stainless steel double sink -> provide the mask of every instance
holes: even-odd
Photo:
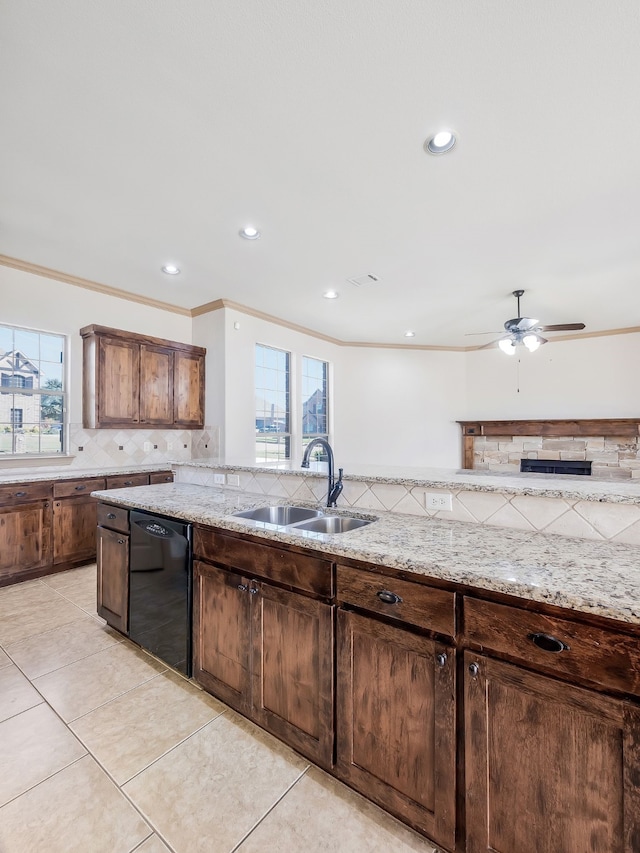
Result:
[[[306,531],[310,532],[334,534],[347,532],[370,524],[376,519],[365,519],[348,516],[326,514],[323,510],[287,505],[272,505],[233,513],[234,517],[243,518],[253,522],[256,526],[265,525],[271,525],[275,527],[284,528],[293,533]]]

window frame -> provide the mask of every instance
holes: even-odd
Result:
[[[288,463],[292,460],[294,452],[294,437],[292,431],[294,420],[293,403],[294,395],[292,391],[294,373],[293,368],[293,354],[290,350],[256,341],[254,345],[254,423],[255,431],[254,456],[256,464],[281,463]],[[284,371],[276,370],[280,374],[284,373],[285,379],[285,386],[284,390],[286,402],[283,419],[276,415],[275,409],[276,403],[271,403],[273,411],[269,420],[277,422],[269,424],[276,429],[267,429],[265,422],[267,418],[263,417],[262,430],[257,426],[258,416],[258,409],[257,405],[259,397],[268,392],[279,393],[277,380],[275,389],[258,386],[258,369],[277,369],[264,367],[264,359],[262,365],[258,365],[258,348],[286,356],[286,367]],[[266,449],[269,444],[278,448],[276,453],[270,457]],[[278,423],[281,419],[285,421],[285,429],[280,429]],[[259,444],[263,445],[265,449],[262,454],[257,453]],[[278,440],[268,442],[269,436]],[[280,448],[284,448],[284,453],[280,453]],[[266,408],[261,411],[266,415]]]
[[[39,336],[38,346],[40,351],[41,336],[48,336],[61,339],[61,389],[33,387],[33,377],[30,386],[27,380],[22,384],[12,381],[4,384],[0,379],[0,392],[4,398],[13,395],[8,407],[8,420],[2,421],[3,428],[10,427],[9,433],[11,446],[9,451],[5,452],[0,451],[0,460],[22,460],[52,458],[56,459],[68,456],[69,368],[69,336],[63,332],[41,329],[10,323],[0,323],[0,328],[11,332],[15,344],[15,332],[23,332]],[[47,422],[42,420],[42,397],[61,397],[61,421],[51,421],[52,429],[59,424],[59,450],[46,449],[42,450],[42,425]],[[16,451],[17,436],[29,427],[38,425],[39,431],[38,445],[40,449],[36,451]],[[24,421],[24,407],[20,405],[20,398],[38,399],[39,418],[37,422]],[[22,423],[16,424],[14,414],[21,409],[23,410]],[[39,371],[41,364],[54,364],[38,357],[37,362]],[[12,373],[12,379],[16,378],[19,374]],[[0,357],[5,354],[2,350]]]

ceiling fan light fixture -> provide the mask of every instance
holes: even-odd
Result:
[[[536,334],[528,334],[523,337],[522,342],[527,348],[530,352],[535,352],[540,346],[543,340]]]
[[[515,352],[515,344],[512,338],[503,338],[498,341],[498,345],[501,351],[509,355],[513,355]]]

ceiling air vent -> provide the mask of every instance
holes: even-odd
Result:
[[[348,282],[358,287],[372,284],[380,281],[380,277],[374,274],[369,273],[356,277],[347,279]]]

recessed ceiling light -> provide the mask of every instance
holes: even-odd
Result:
[[[335,299],[339,297],[339,293],[337,291],[333,290],[328,290],[323,294],[324,298],[329,299]]]
[[[448,130],[444,130],[438,132],[427,140],[425,147],[428,152],[434,154],[440,154],[450,151],[454,146],[456,142],[456,138],[453,132]]]
[[[404,336],[408,338],[413,337],[415,336],[415,332],[409,330],[404,333]]]
[[[251,226],[246,226],[240,231],[240,235],[245,239],[251,240],[255,240],[260,238],[260,233],[255,227]]]
[[[172,264],[165,264],[161,269],[162,272],[169,275],[176,275],[180,273],[180,269],[176,266]]]

